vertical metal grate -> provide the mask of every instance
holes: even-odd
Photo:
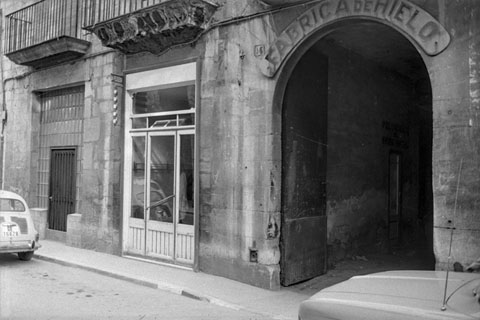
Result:
[[[49,205],[48,224],[49,228],[52,229],[62,231],[66,231],[66,218],[69,213],[74,213],[75,209],[76,170],[75,166],[76,160],[76,149],[60,149],[58,150],[52,150],[51,156],[50,179]]]
[[[79,170],[81,167],[83,131],[84,105],[84,86],[70,88],[46,92],[40,94],[41,113],[40,114],[40,141],[38,171],[37,204],[40,207],[45,208],[49,207],[50,186],[49,185],[51,178],[50,174],[52,149],[76,149],[75,179],[77,186],[75,186],[74,195],[77,203],[73,204],[75,209],[78,205],[79,183],[81,178]]]

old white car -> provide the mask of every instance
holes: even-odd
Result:
[[[35,250],[39,248],[39,235],[34,226],[29,209],[24,199],[19,195],[15,193],[3,190],[0,190],[0,253],[17,253],[20,260],[25,260],[27,261],[31,259]]]
[[[397,320],[429,319],[433,320],[460,319],[465,320],[480,319],[480,273],[449,272],[447,283],[446,279],[447,275],[445,271],[389,271],[355,277],[322,290],[301,304],[299,308],[299,320],[319,320],[328,319],[345,320],[350,319],[359,320],[363,319],[368,320],[382,319]]]

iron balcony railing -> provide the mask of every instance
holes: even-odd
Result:
[[[6,16],[6,38],[4,52],[6,54],[40,44],[47,41],[66,36],[86,40],[86,32],[82,30],[85,5],[85,0],[43,0],[23,8]]]
[[[93,26],[99,23],[107,21],[123,15],[129,14],[142,9],[169,1],[167,0],[84,0],[85,4],[84,8],[85,12],[84,22],[84,26]]]

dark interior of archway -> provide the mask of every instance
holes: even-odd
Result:
[[[312,150],[312,141],[318,140],[318,129],[308,131],[310,126],[323,126],[321,118],[327,114],[327,140],[326,199],[328,258],[329,268],[334,268],[339,261],[372,259],[378,255],[394,256],[392,268],[434,269],[432,237],[433,206],[432,187],[432,97],[429,76],[422,58],[415,47],[400,33],[388,26],[374,22],[356,21],[339,27],[320,40],[307,51],[298,62],[288,82],[283,105],[283,141],[284,193],[281,198],[287,198],[289,185],[295,184],[297,194],[307,194],[311,184],[320,183],[316,178],[301,177],[301,172],[316,172],[317,168],[309,169],[313,152],[319,154],[318,149]],[[328,73],[328,88],[312,88],[311,81],[321,83]],[[297,174],[286,178],[284,170],[297,167]],[[329,102],[322,102],[320,90],[325,90]],[[315,200],[311,200],[316,209],[322,210]],[[294,148],[298,154],[292,158],[290,153]],[[303,197],[300,206],[305,206],[307,199]],[[325,68],[325,57],[329,64]]]

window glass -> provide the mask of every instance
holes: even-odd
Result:
[[[174,176],[175,174],[174,168],[175,158],[175,136],[151,136],[150,166],[150,220],[154,220],[173,223],[175,192]]]
[[[138,118],[132,118],[132,129],[154,128],[161,129],[171,127],[193,126],[195,123],[195,117],[193,113],[187,114],[181,114],[159,115],[155,115],[146,117]]]
[[[132,198],[131,217],[140,219],[144,219],[144,211],[145,195],[144,191],[145,185],[145,137],[133,137],[132,140],[133,149],[132,184]]]
[[[1,199],[0,200],[0,211],[22,212],[26,211],[25,207],[22,202],[16,199],[13,199],[3,198]]]
[[[194,164],[194,135],[180,135],[180,172],[179,213],[179,223],[189,225],[193,225],[194,221],[194,170],[193,172]]]
[[[158,89],[156,90],[136,92],[133,97],[133,114],[140,114],[160,112],[165,112],[183,110],[187,110],[195,108],[195,86],[193,85],[188,85],[169,88]]]

